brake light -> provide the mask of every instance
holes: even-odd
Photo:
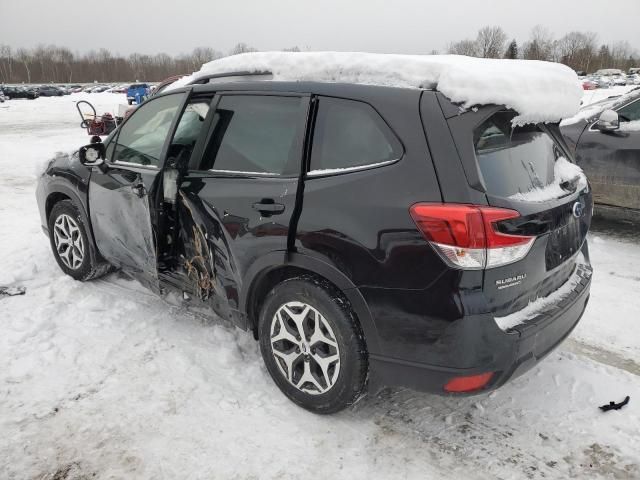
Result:
[[[477,375],[455,377],[447,382],[444,387],[444,391],[451,393],[460,393],[478,390],[486,386],[492,378],[495,372],[488,372]]]
[[[441,204],[419,203],[410,207],[410,214],[423,235],[450,264],[456,267],[466,269],[476,269],[493,268],[515,262],[526,256],[535,240],[533,236],[511,235],[502,233],[497,230],[496,223],[500,221],[520,217],[519,213],[514,210],[482,206],[459,204]]]

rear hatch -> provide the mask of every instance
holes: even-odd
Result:
[[[445,203],[477,205],[484,219],[485,233],[490,244],[494,234],[494,246],[507,245],[506,249],[488,247],[483,272],[483,301],[475,304],[478,311],[469,313],[491,313],[496,317],[508,317],[527,308],[530,317],[534,316],[530,303],[548,297],[549,302],[536,302],[545,310],[554,308],[553,301],[559,302],[574,293],[569,291],[582,267],[588,268],[588,254],[585,242],[592,216],[592,201],[586,177],[574,163],[557,125],[543,124],[513,127],[512,120],[517,114],[502,107],[489,106],[462,113],[453,111],[443,96],[439,100],[448,119],[448,133],[454,141],[456,155],[460,158],[462,168],[456,182],[465,184],[465,188],[453,187],[454,176],[450,171],[455,168],[451,161],[452,150],[446,166],[442,160],[435,161]],[[426,134],[432,146],[432,136]],[[441,136],[435,141],[445,141]],[[561,290],[561,295],[551,295]]]
[[[586,177],[572,162],[557,125],[527,125],[513,128],[510,122],[516,113],[498,110],[474,129],[473,141],[476,160],[486,187],[488,205],[517,211],[521,216],[498,222],[495,226],[498,231],[511,235],[529,236],[535,239],[528,254],[514,263],[486,270],[484,288],[490,311],[497,316],[504,316],[524,308],[532,301],[549,296],[567,282],[575,272],[577,264],[586,264],[588,260],[582,252],[592,215],[592,201]]]

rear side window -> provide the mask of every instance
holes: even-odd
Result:
[[[488,193],[502,198],[546,187],[554,181],[554,172],[555,162],[562,154],[550,135],[535,125],[529,125],[512,128],[511,120],[515,117],[516,113],[507,111],[494,114],[475,129],[474,134],[475,152]]]
[[[314,174],[337,173],[345,169],[359,168],[397,160],[402,156],[402,146],[395,135],[373,107],[363,102],[325,97],[320,97],[318,111],[315,124],[309,173]]]
[[[213,120],[214,128],[210,142],[206,152],[202,168],[236,173],[282,175],[298,173],[301,162],[301,152],[298,140],[302,122],[301,110],[304,106],[301,98],[295,97],[261,96],[257,95],[230,95],[221,97],[215,112]]]

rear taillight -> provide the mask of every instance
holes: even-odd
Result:
[[[515,262],[525,257],[535,241],[535,237],[505,234],[498,231],[496,227],[497,222],[519,217],[519,213],[513,210],[483,206],[456,204],[441,204],[419,203],[410,208],[411,215],[423,235],[452,266],[465,269],[477,269],[492,268]]]
[[[478,375],[455,377],[447,382],[444,387],[444,391],[451,393],[461,393],[479,390],[485,387],[493,377],[494,373],[492,372],[487,372]]]

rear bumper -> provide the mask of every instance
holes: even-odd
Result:
[[[447,341],[450,349],[465,357],[463,362],[470,367],[454,367],[446,364],[446,360],[438,364],[427,364],[384,355],[370,354],[371,381],[370,388],[374,391],[384,386],[400,386],[427,392],[445,394],[444,388],[447,382],[456,377],[477,375],[489,372],[495,372],[486,387],[469,393],[474,394],[490,391],[503,385],[508,381],[526,372],[557,347],[574,329],[584,312],[589,299],[592,272],[590,267],[583,267],[581,281],[574,291],[560,303],[541,313],[533,319],[506,331],[485,328],[489,323],[495,324],[493,318],[486,315],[469,316],[459,321],[464,325],[485,326],[475,330],[474,335],[478,344],[476,348],[469,348],[468,344],[462,347],[454,334]],[[482,344],[489,344],[494,354],[487,354],[487,350],[482,348]],[[443,359],[451,352],[443,353]]]

